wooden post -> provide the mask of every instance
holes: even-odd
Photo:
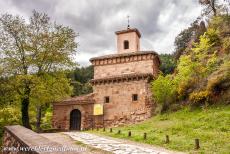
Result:
[[[119,129],[117,134],[121,134],[121,129],[120,131]]]
[[[170,136],[166,135],[166,141],[164,142],[169,143],[169,137]]]
[[[147,133],[146,134],[145,132],[143,137],[145,141],[147,138]]]
[[[92,116],[92,130],[94,130],[94,116]]]
[[[106,130],[104,126],[103,131],[105,131]]]
[[[112,132],[112,128],[110,128],[110,132]]]
[[[199,143],[199,139],[195,139],[195,149],[199,149],[200,147]]]
[[[131,137],[131,131],[128,132],[128,137]]]

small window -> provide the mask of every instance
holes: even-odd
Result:
[[[129,42],[130,41],[126,40],[124,42],[124,49],[129,49]]]
[[[107,97],[104,97],[104,101],[105,103],[109,103],[110,101],[110,100],[109,96],[105,96]]]
[[[137,94],[133,94],[132,96],[132,100],[135,101],[139,100],[138,99],[138,95]]]

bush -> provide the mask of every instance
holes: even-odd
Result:
[[[188,80],[187,81],[185,80],[180,82],[178,86],[177,92],[178,94],[178,98],[181,100],[186,100],[189,95],[193,90],[196,83],[194,79],[192,79]]]
[[[208,91],[200,91],[196,92],[192,92],[189,96],[189,100],[191,105],[194,106],[198,106],[207,105],[208,102],[210,97],[210,92]]]
[[[230,54],[230,37],[226,38],[224,38],[223,41],[223,49],[225,54]]]
[[[0,109],[0,146],[2,142],[1,140],[2,140],[3,131],[3,127],[7,125],[19,124],[20,122],[19,123],[20,116],[20,112],[18,108],[13,106],[11,107],[7,107]]]
[[[220,66],[219,69],[214,72],[209,76],[208,81],[207,88],[208,90],[217,94],[218,94],[222,91],[224,91],[228,89],[230,89],[230,62],[226,62]]]
[[[152,90],[154,99],[157,103],[162,105],[161,113],[167,110],[168,110],[170,104],[175,101],[176,95],[176,87],[175,82],[172,77],[172,75],[168,75],[164,77],[163,75],[160,75],[157,79],[152,82]]]
[[[53,111],[51,107],[48,107],[45,111],[44,117],[42,119],[41,128],[44,129],[48,129],[52,128],[52,123],[51,125],[52,117],[52,113]]]

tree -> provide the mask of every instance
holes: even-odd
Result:
[[[164,75],[173,73],[174,70],[176,66],[176,63],[174,57],[170,54],[160,54],[160,60],[161,62],[160,69]]]
[[[180,56],[187,53],[193,47],[193,43],[199,41],[199,37],[204,34],[204,33],[206,30],[205,24],[202,20],[201,22],[199,16],[190,26],[179,33],[176,37],[174,43],[175,48],[174,57],[178,60]]]
[[[58,101],[71,95],[72,93],[72,88],[70,85],[70,80],[65,76],[67,75],[63,72],[56,72],[52,73],[48,73],[38,76],[34,76],[33,83],[33,85],[31,85],[31,89],[30,100],[32,104],[36,110],[37,114],[36,115],[36,130],[39,131],[41,130],[41,124],[42,112],[49,103]]]
[[[38,78],[44,75],[43,74],[55,72],[62,70],[68,69],[74,66],[73,57],[76,51],[77,44],[75,41],[76,34],[71,28],[56,24],[55,22],[51,22],[47,14],[35,12],[37,11],[33,11],[33,13],[28,22],[27,22],[21,17],[8,14],[3,14],[0,18],[0,49],[1,53],[0,57],[1,67],[3,69],[1,77],[14,77],[19,79],[18,82],[20,82],[20,87],[17,91],[20,97],[21,106],[22,122],[23,126],[30,128],[28,109],[30,104],[32,86],[36,75]]]
[[[216,16],[219,14],[228,14],[230,2],[229,0],[199,0],[199,4],[203,5],[204,7],[205,5],[204,11],[203,9],[204,13],[202,14],[209,16],[211,15]]]
[[[74,80],[78,81],[82,83],[86,83],[91,79],[93,78],[93,66],[91,65],[92,66],[78,68],[78,67],[74,70],[73,75]]]
[[[209,13],[213,12],[213,15],[216,16],[217,12],[217,0],[199,0],[199,3],[202,5],[206,6],[206,12],[205,10],[206,14],[211,14]]]
[[[213,74],[214,78],[211,78],[214,84],[219,83],[222,77],[221,74],[221,71],[218,71],[219,67],[223,62],[226,57],[228,57],[228,51],[225,49],[229,49],[229,43],[227,43],[229,39],[228,30],[229,32],[229,16],[223,15],[221,16],[212,17],[210,21],[209,26],[207,30],[204,34],[199,37],[199,42],[195,43],[194,44],[189,53],[181,56],[178,62],[174,78],[178,84],[177,92],[178,96],[181,100],[185,100],[189,98],[195,102],[197,102],[193,100],[199,100],[200,98],[208,100],[210,95],[209,91],[206,89],[212,89],[207,87],[207,79],[209,79],[213,72],[218,72],[221,77],[219,78]],[[225,77],[224,73],[222,73],[224,80],[223,82],[227,81]],[[227,74],[227,70],[225,70]]]
[[[155,99],[157,103],[162,104],[162,106],[161,113],[162,113],[168,109],[170,103],[171,103],[175,100],[176,92],[176,85],[173,79],[173,77],[172,75],[168,75],[164,77],[163,75],[159,75],[157,79],[152,82],[152,90],[154,98]]]
[[[80,68],[78,67],[74,70],[68,73],[68,76],[71,80],[71,84],[73,87],[73,96],[79,96],[79,95],[91,93],[93,91],[92,88],[91,84],[89,82],[93,77],[93,66],[90,66],[86,67],[82,67]]]

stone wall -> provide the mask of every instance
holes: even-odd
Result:
[[[58,148],[62,147],[63,146],[55,142],[49,140],[30,130],[19,125],[15,125],[13,126],[5,126],[4,129],[3,143],[2,152],[4,154],[28,154],[38,154],[47,153],[47,151],[45,151],[45,149],[42,150],[42,148]],[[51,149],[48,151],[49,154],[61,153],[63,152],[57,151],[52,151]]]
[[[87,103],[78,104],[78,102],[70,102],[64,103],[60,102],[62,103],[57,103],[53,105],[53,113],[52,122],[53,128],[67,130],[71,129],[70,128],[70,114],[72,110],[77,109],[81,112],[81,128],[84,129],[88,129],[92,127],[93,123],[92,117],[93,111],[93,104],[89,102],[90,103],[85,102]]]
[[[148,80],[139,80],[137,81],[132,81],[122,82],[107,84],[102,84],[94,85],[94,90],[95,96],[94,98],[97,103],[104,104],[104,113],[103,122],[106,127],[113,126],[115,126],[127,124],[139,122],[151,117],[152,113],[152,111],[154,108],[154,104],[152,101],[151,94],[150,85]],[[133,102],[132,98],[133,93],[134,94],[138,94],[138,100]],[[109,96],[110,103],[105,103],[105,96]],[[100,125],[102,124],[97,124]]]
[[[155,77],[159,72],[159,67],[160,61],[159,63],[159,58],[156,53],[151,51],[145,52],[139,51],[139,52],[123,54],[118,54],[114,55],[104,56],[93,58],[90,60],[92,63],[94,67],[94,79],[106,78],[128,74],[138,74],[149,73],[154,75]]]
[[[136,52],[137,50],[137,53],[140,49],[140,41],[138,35],[137,36],[136,32],[132,32],[128,33],[118,34],[117,39],[117,52],[119,53],[132,52]],[[124,49],[124,44],[123,44],[125,40],[129,41],[129,49]]]
[[[120,75],[129,74],[148,73],[152,73],[153,71],[153,61],[151,60],[147,60],[145,61],[137,61],[124,64],[120,63],[122,64],[107,65],[101,66],[95,66],[94,69],[94,79],[103,78],[111,77]]]

